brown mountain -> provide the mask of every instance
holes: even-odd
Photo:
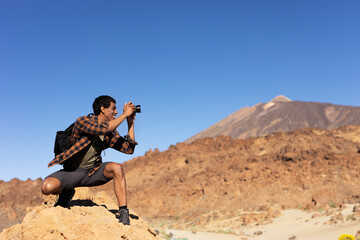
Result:
[[[185,141],[188,143],[200,138],[209,137],[213,138],[222,135],[234,138],[244,139],[250,137],[261,136],[276,132],[286,132],[298,129],[315,127],[325,129],[332,129],[348,125],[360,125],[360,107],[336,105],[328,103],[310,102],[293,101],[283,96],[279,96],[267,103],[260,103],[252,107],[245,107],[230,115],[224,119],[210,127],[197,134]]]

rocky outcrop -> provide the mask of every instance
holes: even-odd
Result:
[[[0,235],[0,239],[33,240],[57,240],[66,239],[89,240],[107,239],[108,240],[152,240],[157,239],[155,232],[151,229],[149,225],[132,211],[130,211],[131,219],[131,226],[126,226],[119,222],[116,217],[117,207],[105,192],[100,192],[94,196],[86,188],[78,189],[73,201],[71,203],[72,207],[69,209],[58,207],[52,207],[54,200],[53,198],[46,198],[43,205],[30,208],[21,223],[4,230]]]

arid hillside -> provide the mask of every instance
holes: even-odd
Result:
[[[190,216],[199,211],[255,208],[266,205],[271,206],[277,205],[283,208],[309,207],[346,202],[355,202],[359,200],[360,188],[360,143],[360,127],[354,126],[334,130],[306,129],[285,133],[276,133],[268,136],[241,140],[228,137],[208,138],[197,140],[190,144],[181,143],[170,147],[167,151],[161,152],[154,151],[125,163],[130,195],[130,201],[133,208],[144,216],[153,217],[163,217]]]
[[[20,181],[19,179],[13,179],[8,182],[0,181],[0,231],[14,224],[19,223],[24,216],[26,212],[26,207],[32,207],[40,205],[42,202],[42,194],[40,190],[41,181],[40,177],[39,179],[35,180]]]
[[[242,217],[237,224],[245,224],[252,221],[239,211],[299,208],[317,208],[345,203],[359,203],[360,197],[360,126],[348,126],[332,130],[325,130],[316,128],[277,133],[262,137],[243,139],[234,139],[227,137],[208,138],[196,140],[191,143],[180,143],[162,152],[156,150],[147,152],[144,156],[135,158],[124,163],[129,191],[129,207],[146,219],[165,219],[180,220],[184,223],[203,225],[212,220],[222,218],[230,218],[236,215]],[[23,182],[15,180],[9,182],[0,182],[0,204],[2,222],[19,220],[26,206],[41,204],[40,187],[40,180]],[[112,194],[112,181],[106,185],[90,189],[94,191],[104,190]],[[269,212],[263,218],[267,218],[273,213]]]
[[[250,137],[255,137],[267,135],[276,132],[286,132],[306,128],[311,128],[334,129],[342,126],[353,125],[360,125],[360,107],[336,105],[328,103],[293,101],[283,96],[279,96],[266,103],[260,103],[251,107],[244,107],[217,123],[186,140],[187,144],[197,139],[208,137],[214,138],[222,135],[240,139],[244,139]]]

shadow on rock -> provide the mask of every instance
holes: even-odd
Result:
[[[116,209],[108,209],[106,205],[99,205],[92,201],[93,200],[85,199],[79,199],[75,200],[72,200],[70,203],[70,207],[76,206],[85,207],[101,206],[105,208],[110,212],[116,216],[116,218],[119,218],[118,210]],[[129,216],[131,219],[135,219],[138,220],[139,218],[139,216],[133,214],[129,214]]]
[[[76,200],[72,200],[70,203],[70,207],[77,206],[84,206],[86,207],[99,206],[99,205],[95,203],[91,200],[85,199],[86,200],[78,199]],[[105,206],[104,204],[103,206]]]

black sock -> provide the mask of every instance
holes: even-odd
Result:
[[[123,209],[127,209],[127,205],[123,205],[125,206],[121,206],[120,205],[119,210]]]

